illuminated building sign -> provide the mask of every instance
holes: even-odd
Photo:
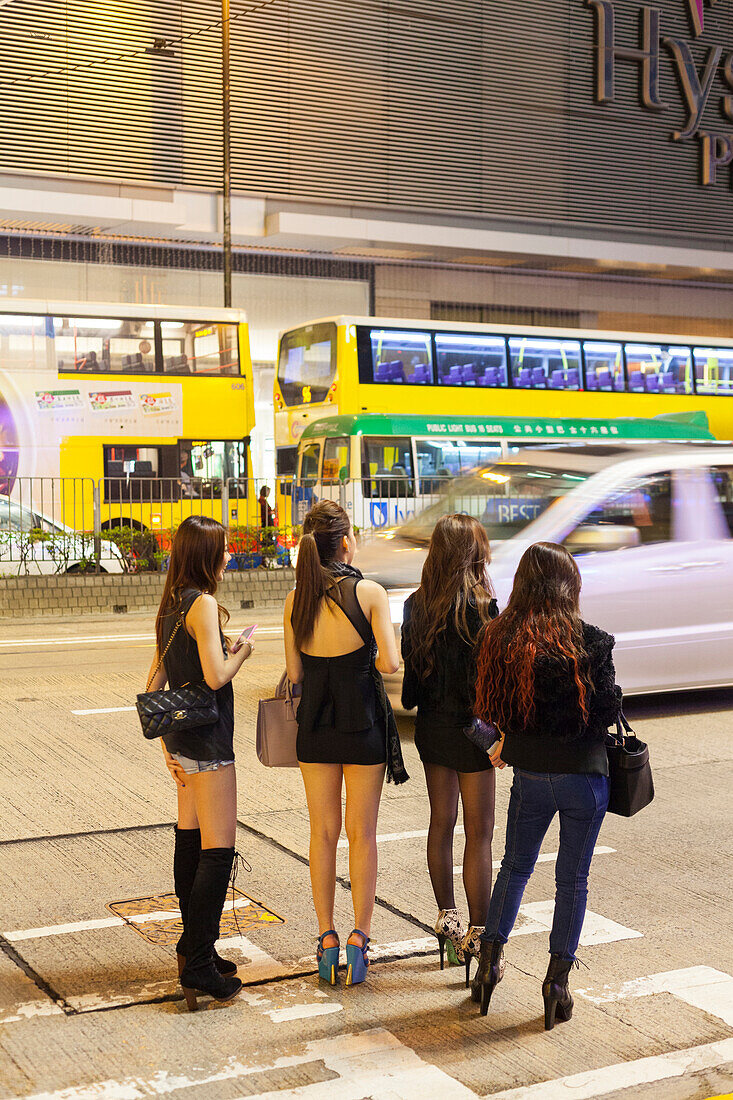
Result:
[[[662,100],[659,86],[660,66],[668,57],[674,66],[687,115],[683,128],[670,132],[671,141],[682,142],[698,137],[700,152],[700,180],[703,186],[715,185],[720,170],[733,164],[733,133],[701,129],[705,108],[718,97],[721,115],[733,124],[733,52],[724,53],[722,44],[710,44],[702,67],[697,64],[687,40],[663,34],[661,8],[645,4],[638,9],[639,43],[634,47],[618,43],[614,0],[584,0],[585,5],[595,11],[595,97],[598,104],[609,104],[615,101],[616,70],[618,60],[638,65],[640,105],[646,110],[664,113],[671,105]],[[705,32],[705,2],[712,6],[717,0],[680,0],[687,9],[694,38],[699,39]]]

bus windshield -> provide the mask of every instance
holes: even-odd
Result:
[[[284,400],[287,405],[309,404],[323,401],[335,376],[336,368],[336,324],[330,322],[308,326],[286,333],[282,338],[280,344],[277,379]]]
[[[457,512],[471,515],[482,523],[491,541],[507,540],[517,534],[558,499],[590,477],[590,472],[548,468],[539,463],[535,465],[503,463],[476,471],[472,475],[451,481],[437,500],[405,523],[400,530],[400,535],[417,543],[427,543],[440,516]]]

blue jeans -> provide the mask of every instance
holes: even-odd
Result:
[[[598,774],[538,773],[515,769],[508,811],[505,854],[492,893],[483,940],[506,943],[515,922],[526,885],[534,869],[542,842],[556,813],[560,815],[560,837],[555,876],[556,882],[555,908],[550,938],[550,952],[568,960],[574,960],[586,911],[588,875],[594,848],[609,802],[609,778]]]

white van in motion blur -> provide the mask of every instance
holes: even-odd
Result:
[[[442,498],[403,525],[380,533],[362,546],[357,561],[364,574],[389,588],[393,617],[398,633],[405,598],[418,583],[433,527],[440,515],[461,511],[475,516],[486,528],[492,547],[491,579],[501,608],[507,604],[517,563],[528,545],[542,540],[564,544],[574,554],[582,575],[581,612],[584,619],[616,635],[617,678],[627,695],[733,684],[733,445],[678,445],[571,446],[553,449],[526,449],[451,483]],[[398,701],[402,672],[387,680],[390,696]]]

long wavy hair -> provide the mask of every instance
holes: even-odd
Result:
[[[178,528],[173,539],[167,576],[156,620],[156,637],[159,653],[163,648],[163,631],[165,620],[171,615],[177,614],[181,604],[182,595],[185,590],[193,588],[215,596],[218,585],[218,575],[223,567],[227,543],[226,529],[218,521],[206,516],[192,515],[185,519]],[[229,619],[229,612],[219,604],[219,622],[222,628]]]
[[[334,582],[332,573],[327,568],[329,563],[336,560],[343,538],[349,534],[351,522],[347,512],[334,501],[322,500],[311,508],[304,519],[303,532],[299,541],[296,568],[296,585],[291,619],[296,643],[300,649],[312,636],[321,602]]]
[[[500,729],[515,722],[525,729],[535,717],[535,673],[537,660],[542,658],[561,663],[571,670],[578,693],[579,708],[584,722],[588,720],[588,700],[592,687],[579,610],[581,579],[577,565],[568,551],[559,544],[542,542],[531,545],[525,552],[518,565],[509,602],[505,610],[485,628],[478,651],[475,715],[491,719]]]
[[[437,644],[451,622],[462,639],[470,645],[475,644],[476,638],[471,636],[467,618],[469,601],[474,604],[484,625],[490,621],[489,612],[492,594],[488,573],[490,558],[489,542],[484,527],[474,518],[464,514],[450,514],[440,518],[434,529],[421,576],[421,585],[414,594],[410,630],[413,662],[419,678],[425,680],[434,670]]]

